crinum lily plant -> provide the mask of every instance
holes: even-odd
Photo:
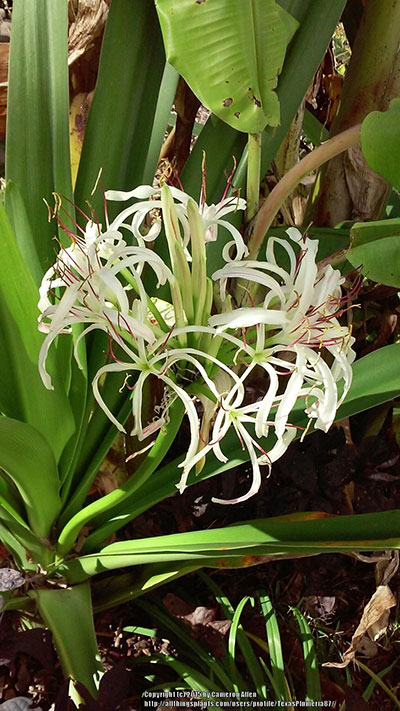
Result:
[[[163,184],[160,190],[144,185],[130,192],[110,191],[104,194],[107,201],[135,201],[110,222],[106,214],[105,228],[88,217],[86,227],[69,234],[73,243],[67,248],[61,247],[54,265],[46,272],[40,290],[40,329],[46,333],[40,353],[40,374],[47,389],[53,386],[45,367],[50,346],[60,334],[71,333],[74,323],[83,325],[73,350],[79,366],[79,341],[96,329],[107,333],[109,362],[98,369],[92,383],[94,398],[118,430],[125,432],[124,422],[119,421],[102,396],[102,383],[106,374],[118,372],[126,374],[123,386],[131,390],[132,435],[149,442],[144,449],[151,449],[154,435],[166,426],[173,402],[179,400],[190,422],[190,441],[176,486],[183,493],[191,470],[200,471],[210,451],[222,462],[228,461],[223,439],[233,427],[243,448],[247,448],[252,467],[252,481],[247,493],[232,500],[213,499],[222,504],[243,502],[260,490],[262,467],[267,474],[273,462],[283,455],[299,430],[290,414],[299,400],[311,426],[327,432],[352,382],[353,340],[349,328],[339,323],[346,300],[342,292],[343,276],[328,263],[317,265],[318,243],[290,227],[286,239],[270,237],[263,260],[250,260],[240,232],[224,217],[231,212],[245,209],[244,199],[224,196],[218,205],[207,206],[202,198],[198,204],[182,190]],[[207,243],[217,240],[221,228],[229,231],[231,239],[222,250],[224,265],[209,277],[207,273]],[[143,388],[150,377],[162,382],[162,397],[150,419],[143,421]],[[264,390],[251,397],[248,385],[257,370],[263,373]],[[169,253],[163,260],[150,246],[163,233]],[[163,297],[154,297],[147,287],[152,272]],[[262,442],[272,432],[273,444],[266,450]]]
[[[52,441],[41,434],[43,412],[34,411],[38,426],[8,417],[1,418],[2,465],[8,476],[0,479],[1,535],[20,569],[26,573],[24,595],[6,594],[4,605],[39,616],[52,633],[65,675],[84,684],[95,697],[103,670],[99,660],[92,618],[92,593],[97,608],[109,607],[131,599],[201,566],[244,566],[259,562],[266,555],[314,552],[315,523],[309,539],[298,544],[295,537],[304,535],[302,520],[288,525],[280,519],[250,521],[229,527],[137,539],[111,541],[109,537],[159,500],[200,480],[232,467],[239,460],[250,460],[252,476],[247,491],[231,500],[213,499],[220,504],[243,502],[259,490],[261,481],[297,434],[311,426],[327,431],[352,382],[353,340],[349,329],[338,321],[352,295],[342,293],[343,277],[327,263],[317,264],[317,242],[290,228],[286,239],[271,237],[260,260],[251,259],[241,233],[226,219],[230,213],[246,209],[244,199],[225,195],[218,205],[207,206],[202,196],[198,204],[183,191],[163,184],[160,190],[146,185],[129,192],[106,192],[104,229],[95,218],[81,213],[83,225],[63,219],[64,204],[57,195],[54,214],[71,243],[59,247],[55,262],[46,272],[39,290],[39,333],[33,324],[42,382],[34,393],[45,395],[53,412],[62,414],[62,426],[50,419]],[[115,429],[131,432],[137,441],[134,472],[103,496],[90,498],[91,488],[102,461],[115,436]],[[166,459],[186,415],[191,439],[185,452]],[[220,264],[207,271],[207,251],[214,241],[222,244]],[[17,263],[18,255],[12,233],[4,231],[9,249],[2,256]],[[128,204],[112,221],[108,217],[107,202]],[[93,399],[79,389],[90,373]],[[36,363],[29,382],[40,380]],[[33,282],[29,287],[34,302],[38,296]],[[29,327],[25,311],[16,314]],[[66,384],[70,394],[69,405],[64,401]],[[253,377],[265,387],[254,390]],[[70,690],[79,706],[74,685]],[[20,298],[11,306],[20,309]],[[24,403],[31,404],[28,391]]]

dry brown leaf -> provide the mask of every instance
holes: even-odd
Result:
[[[103,29],[108,15],[109,5],[109,0],[70,0],[69,5],[69,15],[71,19],[68,36],[68,64],[71,65],[93,45],[95,39],[99,36]]]
[[[222,641],[228,633],[231,625],[231,620],[216,620],[217,611],[216,607],[209,608],[204,606],[193,606],[172,593],[168,593],[163,599],[163,603],[169,613],[176,617],[191,628],[190,636],[194,639],[205,645],[215,656],[220,657],[224,655],[223,647],[221,645]]]
[[[390,608],[396,605],[396,600],[390,588],[386,585],[380,585],[364,609],[361,620],[352,638],[350,646],[343,655],[343,662],[339,663],[329,662],[322,665],[328,667],[344,668],[355,658],[356,652],[361,652],[367,656],[375,656],[377,649],[374,642],[382,636],[386,630],[390,613]]]
[[[106,495],[117,489],[120,485],[120,481],[118,475],[118,468],[113,468],[108,467],[103,470],[104,471],[100,470],[95,479],[93,485],[94,488],[103,495]]]
[[[181,617],[189,614],[193,611],[193,606],[188,603],[177,596],[173,593],[167,593],[163,599],[163,603],[169,613],[177,617]]]
[[[387,551],[387,557],[382,557],[382,559],[377,562],[375,570],[376,585],[388,585],[393,576],[395,575],[399,568],[399,551],[397,550],[395,551]]]

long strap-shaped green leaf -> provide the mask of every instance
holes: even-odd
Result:
[[[81,452],[84,464],[80,460],[76,464],[74,473],[76,479],[76,483],[71,494],[65,485],[61,492],[61,500],[66,503],[58,522],[58,531],[62,529],[75,513],[81,510],[93,482],[116,436],[115,426],[103,418],[103,411],[97,408],[92,415],[88,428],[81,433],[85,441]],[[125,423],[132,409],[130,398],[126,399],[121,408],[111,407],[120,423]]]
[[[178,568],[186,566],[189,561],[201,567],[245,567],[281,556],[312,555],[324,552],[346,552],[393,549],[400,549],[400,511],[390,511],[382,514],[370,514],[321,518],[316,513],[280,517],[273,519],[260,519],[220,529],[197,531],[115,543],[108,546],[98,553],[85,556],[63,563],[59,570],[70,582],[79,582],[93,575],[127,566],[170,562],[175,562]]]
[[[12,554],[17,565],[21,570],[28,571],[36,571],[38,562],[44,567],[49,561],[48,552],[35,535],[30,530],[27,524],[21,524],[7,509],[0,505],[0,539],[7,548]]]
[[[76,203],[83,207],[88,199],[101,216],[103,209],[103,200],[101,195],[90,196],[101,168],[101,182],[105,189],[129,189],[141,183],[145,167],[147,180],[152,181],[158,157],[154,144],[161,146],[166,126],[161,120],[154,133],[154,119],[160,86],[165,66],[165,58],[161,36],[153,3],[146,0],[112,0],[103,43],[97,84],[88,118],[75,192]],[[167,72],[164,85],[166,104],[172,104],[176,83],[176,77]],[[154,162],[152,171],[149,162],[150,151]]]
[[[70,198],[72,194],[69,149],[69,131],[68,118],[69,108],[67,52],[68,0],[51,1],[47,0],[15,0],[13,7],[13,30],[11,38],[6,153],[6,177],[17,184],[23,197],[38,255],[43,269],[48,267],[53,258],[54,248],[52,240],[56,230],[47,220],[47,210],[43,202],[44,197],[50,204],[54,190]],[[6,193],[6,209],[12,211],[14,206]]]
[[[300,632],[300,637],[303,649],[304,663],[306,679],[306,701],[321,701],[321,687],[316,652],[311,630],[305,617],[297,608],[293,608],[293,612],[298,624]]]
[[[290,701],[290,696],[288,693],[288,687],[285,675],[285,667],[283,657],[280,632],[277,618],[269,596],[263,592],[259,594],[260,604],[265,623],[272,676],[271,680],[277,700]]]
[[[66,524],[59,537],[58,550],[60,555],[65,555],[72,547],[81,528],[94,517],[107,511],[108,507],[123,501],[133,495],[144,482],[148,480],[164,458],[175,438],[181,424],[184,414],[184,408],[181,401],[177,400],[171,405],[169,414],[170,420],[157,437],[149,453],[136,472],[127,482],[101,499],[90,504],[77,514]]]
[[[7,212],[18,247],[36,286],[39,287],[43,276],[43,269],[40,263],[33,233],[24,199],[20,188],[12,181],[8,179],[5,192],[5,201],[7,205]]]
[[[96,640],[93,618],[90,589],[88,584],[83,584],[72,588],[60,589],[41,588],[31,593],[32,597],[36,600],[40,613],[47,627],[51,630],[55,644],[65,676],[82,683],[93,697],[97,696],[99,682],[104,670],[102,666]]]
[[[98,79],[86,129],[75,194],[75,201],[87,210],[86,201],[90,201],[102,221],[103,206],[102,197],[99,191],[92,197],[91,193],[101,168],[101,184],[106,188],[128,189],[143,181],[152,183],[176,88],[178,77],[174,69],[165,63],[165,57],[153,3],[142,0],[133,4],[130,0],[112,1],[102,48]],[[90,440],[95,442],[91,452],[87,452],[86,431],[92,410],[93,397],[89,390],[86,405],[86,410],[79,424],[80,437],[78,442],[72,441],[63,459],[61,469],[64,485],[63,498],[67,498],[75,482],[74,471],[83,457],[90,461],[97,456],[98,441],[104,439],[104,432],[110,430],[104,418],[95,417],[90,426]],[[87,342],[92,344],[89,371],[97,371],[105,361],[102,334],[97,334]],[[83,392],[78,372],[73,372],[72,391]],[[109,403],[108,391],[109,383],[107,378],[103,395]],[[112,204],[109,208],[110,215],[113,209]],[[95,422],[98,426],[95,433]]]
[[[61,502],[58,493],[59,484],[56,463],[53,453],[43,436],[33,426],[5,417],[0,417],[0,466],[12,480],[19,491],[25,507],[29,523],[35,533],[45,539],[49,537],[51,527],[60,509]]]
[[[38,368],[39,352],[44,336],[38,332],[37,324],[38,310],[37,306],[38,292],[30,273],[17,246],[16,241],[3,207],[0,206],[0,353],[1,360],[0,379],[0,399],[1,411],[7,415],[34,425],[48,441],[58,459],[74,428],[72,416],[62,383],[62,379],[57,366],[57,355],[55,349],[50,352],[48,360],[48,369],[52,376],[54,391],[49,391],[45,389],[39,375]]]

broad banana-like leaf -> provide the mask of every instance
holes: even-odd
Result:
[[[185,79],[198,98],[220,118],[236,129],[248,133],[262,131],[266,125],[277,126],[280,122],[279,102],[275,90],[283,64],[287,47],[298,26],[298,22],[274,0],[155,0],[165,43],[167,59]]]
[[[34,533],[43,538],[49,537],[51,527],[60,509],[61,504],[58,492],[59,484],[57,468],[54,454],[44,438],[33,426],[2,416],[0,420],[0,466],[15,484],[21,496],[26,510],[29,523]]]
[[[49,354],[48,366],[54,385],[54,392],[45,389],[38,372],[38,360],[40,348],[44,337],[38,330],[37,325],[38,310],[37,306],[38,292],[32,277],[21,255],[3,207],[0,206],[0,355],[1,359],[0,380],[0,401],[1,413],[34,425],[48,441],[58,459],[74,428],[72,415],[63,385],[55,349]]]
[[[346,255],[349,262],[356,268],[360,268],[361,273],[366,277],[376,282],[395,287],[400,287],[400,235],[378,239],[353,248]]]
[[[301,23],[289,47],[277,88],[277,94],[280,105],[281,119],[279,128],[267,127],[262,135],[261,175],[266,173],[278,149],[282,142],[316,72],[328,46],[347,0],[285,0],[284,5]],[[239,188],[245,186],[247,161],[247,148],[235,174],[234,187]]]

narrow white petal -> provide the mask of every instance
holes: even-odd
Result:
[[[230,312],[214,315],[209,318],[209,325],[214,328],[229,328],[233,329],[250,327],[260,324],[266,324],[270,326],[284,326],[288,321],[286,313],[278,310],[270,310],[257,307],[243,307]]]
[[[288,448],[290,444],[296,436],[296,428],[292,427],[286,430],[283,435],[279,438],[274,446],[267,454],[267,456],[263,455],[257,459],[261,465],[267,465],[271,464],[276,461],[284,455]]]
[[[295,350],[297,354],[296,365],[296,369],[290,377],[286,386],[285,392],[279,404],[275,419],[275,431],[278,438],[282,436],[286,428],[288,417],[296,402],[303,384],[305,361],[305,357],[300,348],[295,347]]]
[[[232,500],[224,500],[213,497],[212,502],[227,505],[241,503],[249,499],[259,491],[261,484],[261,474],[259,464],[252,439],[245,428],[237,421],[234,425],[238,432],[249,453],[252,467],[252,471],[253,477],[251,486],[248,492],[244,495]]]
[[[102,375],[108,373],[128,371],[133,370],[137,370],[137,368],[130,363],[112,363],[99,369],[94,377],[92,383],[93,393],[97,402],[106,415],[119,431],[126,433],[124,426],[119,422],[103,400],[99,390],[99,381]]]
[[[269,425],[267,423],[270,419],[270,414],[273,403],[274,404],[279,385],[279,380],[274,368],[268,363],[260,363],[269,376],[270,381],[267,392],[262,401],[256,418],[255,431],[257,437],[268,436]]]
[[[150,186],[142,185],[130,191],[109,190],[105,192],[105,196],[107,200],[112,201],[125,201],[132,198],[136,198],[140,200],[144,200],[154,195],[158,191]]]
[[[290,275],[293,276],[296,268],[296,255],[291,245],[287,240],[271,236],[267,241],[266,254],[267,263],[277,265],[274,249],[276,243],[282,246],[286,252],[289,258],[290,266]]]

